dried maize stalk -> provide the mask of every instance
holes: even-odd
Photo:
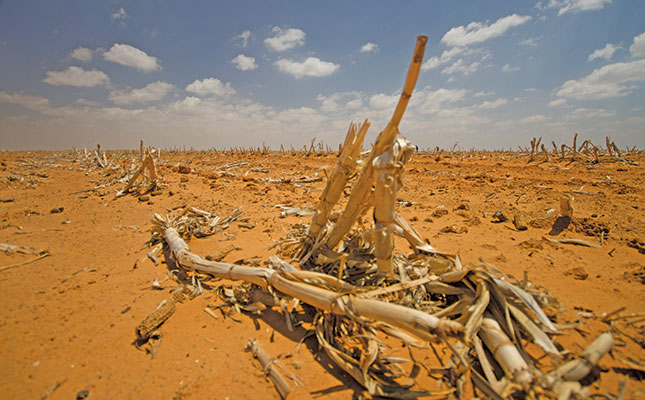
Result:
[[[341,281],[331,286],[336,290],[328,290],[314,285],[315,281],[327,282],[326,287],[330,287],[329,281],[335,279],[328,275],[311,272],[282,272],[266,268],[249,267],[225,263],[208,261],[190,252],[189,247],[174,228],[169,227],[164,229],[163,236],[170,249],[170,253],[178,265],[217,277],[232,280],[243,280],[264,287],[270,286],[283,293],[298,299],[318,309],[340,315],[346,315],[347,310],[358,316],[388,323],[404,330],[425,340],[435,340],[437,335],[460,336],[464,326],[457,322],[435,317],[425,312],[398,305],[376,300],[361,298],[350,293],[357,290],[352,286]]]
[[[483,319],[481,325],[478,335],[491,352],[502,368],[509,380],[526,388],[530,385],[533,379],[526,362],[517,349],[502,330],[499,324],[490,314],[486,314]]]
[[[129,180],[125,188],[118,192],[117,191],[116,197],[124,195],[133,185],[140,175],[144,174],[145,177],[145,171],[148,171],[148,178],[153,186],[157,180],[157,176],[156,167],[153,158],[149,150],[145,159],[142,163],[140,167],[133,175]]]
[[[273,365],[271,358],[260,346],[260,345],[256,339],[250,339],[246,346],[246,349],[251,352],[254,357],[259,361],[266,374],[268,375],[275,385],[282,399],[286,399],[290,393],[291,389],[288,383],[277,370]]]
[[[355,166],[357,158],[360,153],[365,135],[370,125],[366,119],[357,131],[355,123],[350,124],[340,156],[336,167],[330,177],[326,187],[322,194],[320,202],[312,219],[307,235],[312,242],[316,240],[322,228],[327,222],[333,207],[338,201]]]
[[[613,335],[609,332],[605,332],[599,336],[586,348],[581,356],[562,365],[549,373],[547,377],[556,378],[560,378],[569,381],[576,381],[585,377],[604,355],[608,353],[614,343]]]
[[[379,272],[385,274],[392,274],[393,243],[393,232],[395,228],[395,211],[396,195],[400,186],[398,176],[413,150],[410,142],[402,138],[397,138],[389,149],[373,160],[373,166],[375,173],[375,204],[374,208],[375,228],[375,255]]]
[[[325,243],[328,248],[334,248],[343,238],[349,231],[359,216],[363,209],[362,205],[371,189],[373,184],[373,167],[372,163],[375,158],[381,154],[392,144],[398,133],[398,126],[404,113],[414,88],[419,75],[427,40],[427,36],[423,35],[418,35],[417,41],[412,61],[409,68],[402,94],[392,117],[386,128],[380,133],[374,146],[365,164],[357,181],[354,186],[347,205],[340,220],[334,227],[327,239]]]

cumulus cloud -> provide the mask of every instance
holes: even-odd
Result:
[[[603,118],[607,118],[615,116],[616,113],[613,111],[609,111],[605,109],[596,109],[582,108],[578,108],[566,115],[565,118],[570,119],[580,119]]]
[[[468,75],[473,73],[480,69],[483,64],[490,56],[489,54],[485,54],[482,58],[476,61],[471,62],[467,62],[462,58],[460,58],[455,62],[452,65],[448,66],[442,70],[442,74],[450,75],[459,72],[463,73],[464,75]]]
[[[237,42],[238,45],[243,48],[247,47],[248,43],[249,40],[251,36],[251,32],[249,30],[245,30],[245,31],[238,35],[234,38]]]
[[[635,37],[634,36],[633,42],[629,49],[633,57],[645,57],[645,33],[643,33],[639,35]]]
[[[71,52],[70,55],[71,58],[79,60],[84,62],[88,62],[92,60],[93,56],[93,52],[91,49],[83,47],[78,47]]]
[[[424,71],[436,68],[440,66],[444,65],[448,63],[457,56],[461,54],[466,52],[466,54],[471,51],[466,51],[466,49],[461,47],[453,47],[449,49],[444,51],[443,51],[440,57],[433,56],[426,61],[422,66],[422,70]]]
[[[273,36],[265,39],[264,42],[267,47],[272,50],[278,52],[286,51],[299,46],[304,45],[306,36],[305,32],[296,28],[291,28],[284,30],[278,26],[272,28],[272,32]]]
[[[495,95],[495,92],[493,91],[481,91],[477,92],[472,96],[477,97],[482,97]]]
[[[162,81],[157,81],[152,83],[151,83],[140,89],[135,89],[123,91],[116,90],[110,92],[108,97],[114,104],[125,105],[136,103],[146,103],[160,100],[175,88],[173,85]]]
[[[187,86],[185,89],[188,92],[203,96],[207,96],[211,95],[218,96],[226,96],[230,95],[235,94],[235,91],[229,83],[223,84],[219,79],[213,78],[206,78],[202,80],[196,80]]]
[[[551,0],[546,7],[551,8],[559,8],[558,16],[562,15],[568,12],[578,12],[591,11],[603,9],[606,4],[611,4],[612,0]]]
[[[143,51],[130,45],[115,43],[110,50],[104,53],[103,56],[106,60],[125,66],[131,67],[144,72],[149,72],[161,69],[157,57],[150,56]]]
[[[273,64],[281,71],[291,75],[298,79],[305,77],[324,77],[333,74],[341,66],[331,62],[323,61],[316,57],[309,57],[303,62],[298,62],[287,59],[280,59]]]
[[[512,67],[510,64],[506,64],[500,69],[504,72],[515,72],[520,70],[520,67],[518,66]]]
[[[0,103],[16,104],[31,110],[41,111],[42,112],[50,107],[50,103],[49,99],[39,96],[35,96],[27,95],[20,93],[13,93],[4,91],[0,91]]]
[[[378,45],[374,44],[376,43],[368,42],[361,47],[360,52],[361,53],[373,53],[378,51]]]
[[[476,107],[481,110],[486,110],[495,109],[500,107],[508,103],[508,99],[500,99],[502,98],[492,101],[485,101]]]
[[[560,97],[571,98],[581,100],[596,100],[622,96],[629,94],[635,87],[629,84],[645,80],[645,60],[636,61],[619,63],[607,65],[597,69],[588,75],[578,80],[570,80],[565,82],[557,92],[556,95]]]
[[[363,103],[360,92],[338,92],[327,96],[321,95],[317,95],[317,100],[321,102],[320,109],[325,112],[340,112],[347,108],[354,109],[362,107]]]
[[[548,107],[555,108],[565,105],[567,102],[567,100],[563,98],[561,98],[553,100],[547,104]]]
[[[545,122],[549,120],[549,118],[543,115],[539,114],[534,114],[536,115],[528,116],[517,121],[518,123],[527,124],[532,124],[541,123]]]
[[[376,109],[389,109],[394,107],[397,103],[400,96],[396,95],[388,95],[380,93],[370,97],[369,106]]]
[[[258,64],[255,62],[255,58],[243,55],[244,54],[240,54],[231,61],[235,66],[238,70],[245,71],[254,70],[258,68]]]
[[[413,104],[418,108],[421,113],[429,114],[430,113],[436,113],[444,110],[444,106],[450,104],[458,102],[463,100],[468,92],[466,89],[446,89],[442,88],[435,90],[431,90],[428,88],[424,88],[417,94],[416,98],[414,97]]]
[[[613,56],[615,52],[619,47],[615,46],[612,44],[607,43],[604,48],[600,49],[597,49],[590,54],[588,58],[588,62],[592,61],[599,58],[602,58],[606,60],[610,60]]]
[[[441,42],[449,46],[459,46],[463,47],[484,42],[490,39],[501,36],[508,30],[512,28],[523,24],[531,20],[531,16],[522,16],[513,14],[499,19],[491,25],[479,22],[472,22],[466,26],[460,26],[451,28],[442,38]]]
[[[110,82],[109,77],[103,72],[97,69],[87,70],[74,66],[70,66],[67,70],[61,71],[47,71],[46,73],[47,77],[42,81],[51,85],[58,86],[64,85],[69,86],[85,87],[104,86],[108,86]]]
[[[120,8],[112,13],[110,17],[112,21],[119,22],[123,23],[128,17],[128,15],[126,11],[125,11],[123,7],[120,7]]]

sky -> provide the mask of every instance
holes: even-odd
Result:
[[[97,142],[110,149],[138,148],[139,140],[160,148],[224,149],[238,147],[300,148],[315,138],[334,149],[342,142],[351,121],[371,121],[365,148],[387,124],[399,98],[418,34],[429,36],[420,78],[399,128],[402,134],[421,149],[450,148],[456,143],[460,149],[504,149],[528,146],[532,136],[559,144],[571,142],[574,133],[599,145],[609,136],[620,146],[645,148],[645,0],[602,0],[484,1],[477,0],[231,1],[175,0],[102,1],[0,0],[0,150],[93,148]]]

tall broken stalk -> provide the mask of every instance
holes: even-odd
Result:
[[[403,165],[409,158],[413,148],[409,141],[398,137],[389,148],[373,160],[373,166],[375,173],[375,202],[374,207],[375,231],[375,255],[379,272],[385,274],[392,274],[393,240],[393,234],[396,224],[395,209],[396,195],[400,187],[399,179]]]
[[[373,163],[374,159],[385,151],[393,142],[399,132],[398,127],[413,91],[419,75],[428,36],[419,35],[401,96],[393,115],[386,128],[380,133],[370,154],[364,165],[360,175],[354,186],[346,207],[341,217],[329,235],[325,243],[328,248],[334,248],[350,230],[363,209],[362,205],[372,187],[374,170]]]
[[[313,244],[317,238],[323,226],[327,223],[330,214],[334,206],[338,201],[353,171],[356,164],[357,158],[361,150],[363,141],[370,124],[366,119],[357,131],[355,123],[350,124],[339,158],[337,165],[329,178],[327,185],[321,196],[320,201],[308,230],[307,235],[309,244]],[[302,256],[307,251],[309,246],[303,246]]]

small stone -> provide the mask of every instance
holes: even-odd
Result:
[[[526,230],[528,229],[526,217],[524,213],[523,212],[519,212],[515,214],[513,221],[513,223],[517,230],[521,231]]]
[[[573,276],[574,279],[579,280],[585,280],[588,278],[588,274],[584,268],[580,267],[575,267],[563,273],[567,276]]]
[[[88,398],[90,394],[89,390],[81,390],[83,391],[79,391],[76,396],[76,400],[84,400]]]
[[[465,203],[461,203],[454,209],[457,210],[466,210],[466,211],[470,209],[469,204],[464,202]]]
[[[146,195],[142,196],[141,196],[137,199],[141,202],[146,202],[150,200],[150,197]]]
[[[51,211],[50,209],[50,213],[54,214],[55,213],[62,213],[64,211],[64,207],[60,206],[62,207],[57,207],[52,209]]]
[[[508,216],[502,211],[501,210],[497,210],[493,215],[493,218],[498,222],[505,222],[509,220]]]
[[[435,217],[439,218],[448,214],[448,210],[443,206],[440,206],[436,208],[432,214],[433,217]]]
[[[439,231],[442,233],[454,233],[456,234],[467,233],[468,231],[467,227],[463,226],[459,227],[456,225],[450,225],[444,227]]]
[[[190,167],[184,165],[180,165],[178,168],[177,172],[181,173],[182,174],[190,174],[192,170],[191,169]]]

